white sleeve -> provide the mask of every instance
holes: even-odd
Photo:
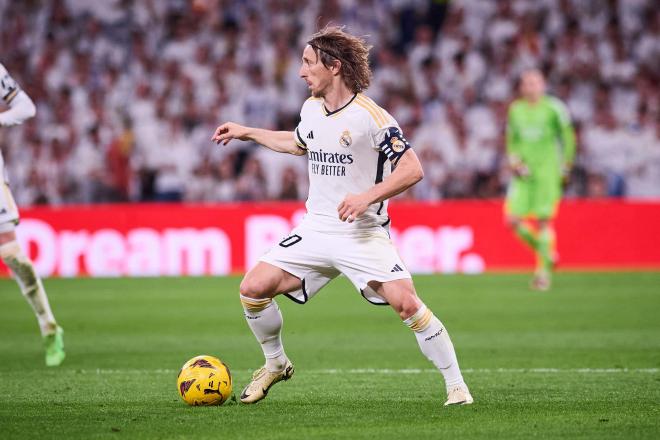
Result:
[[[404,136],[396,120],[388,113],[383,110],[386,117],[380,128],[372,119],[370,125],[371,134],[374,144],[374,148],[385,154],[392,164],[396,165],[407,149],[411,148],[411,146]]]
[[[0,126],[10,126],[17,125],[32,117],[36,114],[36,108],[33,102],[27,94],[23,91],[19,91],[9,104],[9,110],[0,113]]]
[[[304,119],[305,107],[307,105],[308,99],[303,105],[301,109],[300,116],[300,121],[294,131],[294,135],[295,141],[297,146],[302,149],[307,150],[307,143],[303,137],[305,132],[306,132]]]
[[[295,139],[296,145],[300,148],[307,150],[307,144],[303,138],[301,133],[304,133],[303,123],[302,118],[300,122],[298,125],[295,129],[294,135]]]
[[[388,141],[393,134],[392,133],[396,131],[400,132],[401,130],[396,120],[387,112],[378,106],[379,113],[377,115],[378,119],[369,118],[369,130],[374,144],[373,147],[378,150],[382,151]],[[398,137],[401,138],[402,134]]]

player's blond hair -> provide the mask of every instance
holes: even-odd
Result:
[[[307,44],[311,46],[325,67],[330,68],[336,59],[341,63],[340,72],[345,83],[352,92],[357,93],[366,90],[370,84],[372,73],[369,64],[369,51],[372,46],[367,44],[365,40],[344,32],[343,27],[335,26],[328,26],[311,36]]]

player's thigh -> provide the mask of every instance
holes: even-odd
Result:
[[[273,297],[278,294],[290,292],[301,288],[301,280],[297,277],[280,268],[260,260],[244,277],[240,285],[240,291],[241,295],[253,298],[260,298]]]
[[[369,287],[372,289],[389,304],[402,319],[406,319],[413,315],[418,311],[422,304],[416,293],[412,279],[400,279],[384,282],[373,281],[369,282]]]
[[[519,179],[513,179],[510,183],[507,191],[504,209],[506,218],[524,218],[530,213],[530,193],[532,184],[530,182]]]
[[[0,245],[15,240],[16,238],[14,231],[15,227],[19,220],[19,213],[8,185],[4,182],[0,181]]]
[[[7,231],[3,231],[2,228],[3,225],[0,225],[0,246],[7,243],[12,242],[16,240],[16,236],[14,231],[13,229],[9,230],[9,226]]]
[[[338,275],[338,271],[333,268],[327,252],[333,241],[333,237],[299,226],[261,257],[259,262],[266,264],[270,267],[278,268],[286,275],[282,278],[278,278],[277,283],[269,283],[268,290],[270,296],[282,293],[294,301],[300,303],[305,303],[332,279]],[[272,269],[264,270],[262,265],[258,265],[259,273],[273,273]],[[247,281],[254,281],[253,277],[247,277]],[[282,273],[275,270],[278,275]],[[257,290],[263,291],[263,287]]]
[[[389,302],[371,287],[372,282],[381,283],[406,279],[410,280],[411,276],[394,245],[385,230],[379,230],[357,237],[349,236],[337,238],[333,250],[333,262],[336,268],[347,277],[366,300],[373,304],[385,305]]]

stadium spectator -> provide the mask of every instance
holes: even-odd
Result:
[[[541,67],[548,79],[549,91],[566,102],[588,145],[578,145],[575,174],[566,193],[572,196],[600,196],[603,178],[606,196],[660,197],[660,185],[652,160],[641,160],[660,146],[655,121],[660,115],[660,12],[652,0],[610,1],[587,0],[488,2],[473,0],[456,0],[438,7],[438,2],[313,1],[301,2],[297,0],[224,2],[221,8],[216,1],[170,2],[166,0],[89,2],[76,0],[32,2],[0,1],[2,61],[33,98],[39,110],[34,121],[13,129],[1,140],[18,204],[99,202],[117,200],[239,200],[246,194],[227,192],[239,184],[240,174],[225,172],[220,179],[219,166],[203,167],[200,161],[225,159],[206,138],[216,120],[230,120],[277,129],[297,122],[299,106],[308,93],[298,77],[300,39],[329,22],[347,25],[349,31],[366,34],[374,47],[372,96],[389,108],[418,146],[435,150],[426,154],[425,172],[438,177],[415,188],[414,198],[501,197],[508,177],[501,163],[506,105],[514,98],[514,78],[528,67]],[[249,146],[240,153],[260,161],[267,183],[263,198],[279,198],[285,166]],[[452,111],[464,119],[468,149],[485,156],[479,165],[452,170],[459,150],[457,128],[450,121]],[[615,138],[627,153],[625,164],[598,155]],[[176,177],[161,168],[163,158],[180,150],[184,160]],[[118,156],[115,141],[123,137],[125,115],[129,115],[134,141]],[[306,183],[303,159],[293,167],[299,196]],[[191,187],[200,184],[195,178],[222,183],[218,194]],[[463,189],[446,191],[448,172],[460,173]],[[64,178],[49,171],[51,161],[71,171]],[[173,118],[180,119],[180,132],[169,138]],[[610,137],[598,146],[594,144],[605,129]],[[108,167],[108,158],[120,158],[121,166]],[[646,112],[641,127],[638,115],[640,107]]]

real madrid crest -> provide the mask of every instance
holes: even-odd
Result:
[[[345,148],[351,147],[350,146],[352,142],[352,139],[348,130],[344,130],[346,131],[343,131],[341,136],[339,140],[340,145]]]
[[[405,144],[397,137],[392,137],[390,140],[391,146],[393,151],[397,153],[398,153],[402,152],[405,148]]]

